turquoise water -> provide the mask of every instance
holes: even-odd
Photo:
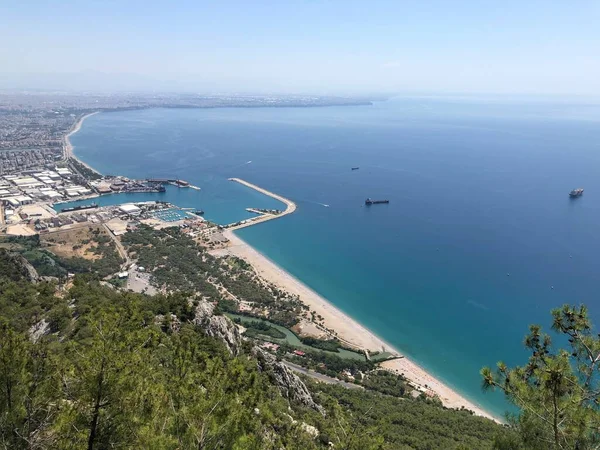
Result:
[[[496,414],[507,408],[501,396],[481,393],[478,370],[501,359],[510,364],[526,362],[521,340],[531,322],[550,325],[549,310],[566,302],[587,302],[595,319],[600,316],[596,294],[599,283],[600,225],[600,106],[546,103],[504,103],[480,100],[398,99],[364,107],[180,110],[149,110],[98,114],[87,119],[81,131],[72,137],[77,155],[102,172],[137,177],[176,177],[189,181],[203,190],[169,189],[167,194],[179,197],[178,206],[205,209],[206,217],[225,224],[248,216],[245,207],[278,208],[280,203],[226,179],[237,176],[296,201],[298,208],[293,215],[238,231],[241,237],[302,281],[461,392]],[[364,207],[365,197],[390,199],[390,204]],[[566,195],[573,187],[585,187],[585,196],[573,201]]]

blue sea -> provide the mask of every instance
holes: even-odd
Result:
[[[512,366],[527,361],[521,342],[531,322],[550,327],[550,310],[565,303],[586,303],[597,320],[600,316],[597,297],[600,275],[600,106],[566,101],[484,98],[396,98],[369,106],[313,108],[156,109],[98,114],[87,119],[80,131],[72,137],[76,155],[103,173],[137,177],[178,177],[200,187],[201,191],[171,187],[160,197],[181,206],[203,208],[207,218],[223,224],[249,217],[246,207],[281,208],[278,202],[226,179],[237,176],[295,201],[299,209],[290,216],[239,231],[240,237],[437,376],[491,412],[500,415],[508,407],[502,396],[481,392],[480,368],[503,360]],[[101,202],[140,201],[159,196],[102,197]],[[388,205],[363,206],[366,197],[391,200]],[[567,193],[578,186],[586,189],[582,198],[571,200]]]

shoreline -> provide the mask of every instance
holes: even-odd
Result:
[[[317,313],[322,316],[326,327],[335,331],[340,339],[355,347],[375,351],[387,351],[399,357],[382,363],[381,367],[402,375],[421,391],[431,390],[439,397],[445,407],[457,409],[464,408],[473,411],[476,415],[484,417],[499,423],[505,423],[502,419],[494,416],[466,398],[408,358],[395,348],[339,309],[320,295],[250,245],[234,233],[232,229],[226,229],[223,234],[231,242],[225,250],[231,255],[239,257],[250,263],[260,276],[292,294],[300,296],[300,300]]]
[[[235,234],[235,230],[291,214],[298,206],[292,201],[239,178],[229,178],[233,181],[271,197],[285,204],[287,209],[276,216],[264,216],[260,219],[226,229],[222,234],[231,242],[226,249],[227,253],[242,258],[251,264],[260,276],[292,294],[298,295],[303,303],[322,316],[326,328],[334,330],[339,340],[352,347],[374,351],[387,351],[398,358],[381,363],[381,368],[401,374],[415,387],[423,392],[430,390],[438,396],[445,407],[457,409],[464,408],[473,411],[476,415],[484,417],[499,423],[504,423],[504,421],[492,415],[429,373],[420,366],[405,356],[401,352],[339,309],[323,297],[286,271]],[[70,137],[81,129],[85,119],[100,112],[94,112],[82,116],[64,137],[64,157],[67,162],[71,157],[89,169],[99,174],[101,173],[75,156],[73,146],[70,141]]]
[[[74,152],[74,147],[69,138],[80,130],[85,120],[86,119],[101,112],[97,111],[96,112],[90,113],[83,116],[76,122],[65,136],[63,146],[63,159],[66,161],[73,159],[90,170],[99,174],[102,174],[97,170],[77,157]]]

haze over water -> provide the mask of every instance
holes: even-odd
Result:
[[[430,371],[490,411],[499,414],[506,408],[502,397],[481,393],[478,370],[501,359],[510,364],[525,363],[522,339],[530,323],[537,322],[549,329],[551,309],[566,302],[587,304],[597,324],[600,314],[596,295],[600,278],[600,176],[600,106],[541,103],[502,103],[489,100],[395,99],[363,107],[166,110],[148,110],[98,114],[86,120],[81,131],[72,137],[78,157],[104,173],[140,177],[178,176],[202,188],[202,192],[171,188],[163,199],[204,209],[208,218],[224,223],[248,217],[245,207],[277,207],[277,202],[226,180],[237,176],[296,201],[299,209],[290,216],[239,231],[239,236]],[[364,207],[364,198],[389,199],[391,204]],[[585,196],[571,201],[567,193],[575,187],[585,187]]]

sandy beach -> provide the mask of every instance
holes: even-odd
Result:
[[[78,132],[81,128],[85,119],[99,113],[100,112],[94,112],[85,115],[80,118],[73,126],[70,131],[66,134],[64,138],[63,151],[64,155],[63,156],[65,160],[72,158],[76,160],[81,164],[94,172],[101,173],[89,165],[77,158],[73,151],[73,146],[69,138],[74,134]]]
[[[224,235],[230,242],[225,251],[230,254],[244,259],[251,264],[262,277],[290,293],[299,296],[301,300],[321,317],[326,328],[334,330],[339,340],[352,347],[374,351],[385,351],[400,357],[383,363],[382,367],[403,375],[417,388],[425,392],[431,389],[447,408],[466,408],[481,416],[502,422],[431,375],[392,346],[384,341],[369,330],[334,306],[321,296],[235,235],[233,230],[254,225],[261,222],[278,218],[293,213],[296,209],[296,204],[290,200],[239,178],[229,179],[283,202],[287,208],[278,215],[264,215],[256,220],[235,226],[224,231]],[[98,112],[82,116],[65,137],[64,147],[65,159],[74,158],[87,167],[96,170],[75,157],[69,137],[80,130],[85,119]]]
[[[230,254],[244,259],[251,264],[262,277],[292,294],[300,296],[301,300],[317,313],[323,317],[325,326],[336,331],[339,339],[354,347],[376,351],[385,351],[401,356],[401,352],[375,335],[369,330],[331,304],[325,299],[249,245],[230,230],[226,230],[223,235],[230,240],[230,244],[226,250]],[[404,375],[410,382],[421,390],[425,391],[429,389],[439,396],[444,406],[451,408],[459,408],[463,407],[472,411],[476,414],[500,422],[501,420],[494,417],[428,373],[416,363],[405,357],[401,357],[381,364],[385,368]]]

